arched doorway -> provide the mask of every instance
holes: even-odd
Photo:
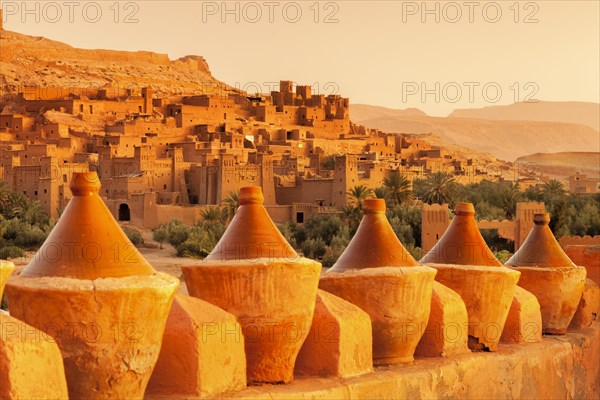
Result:
[[[124,204],[120,204],[119,208],[118,217],[119,221],[130,221],[130,209],[128,205],[123,203]]]

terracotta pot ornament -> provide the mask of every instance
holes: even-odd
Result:
[[[31,399],[35,398],[58,399],[68,397],[67,387],[63,365],[63,360],[58,346],[51,340],[47,340],[43,333],[0,310],[0,399]],[[13,263],[0,260],[0,300],[5,285],[14,268]]]
[[[521,273],[519,285],[534,294],[540,303],[543,332],[550,334],[565,334],[570,323],[576,311],[584,289],[586,278],[586,271],[585,267],[576,266],[560,247],[548,225],[550,220],[549,214],[534,214],[534,225],[522,246],[504,265],[513,267]]]
[[[101,183],[96,173],[74,173],[71,185],[73,196],[54,229],[22,274],[6,286],[12,315],[55,338],[63,356],[70,398],[142,398],[159,353],[163,332],[173,297],[178,287],[178,280],[166,274],[156,272],[127,238],[98,194]]]
[[[384,199],[366,199],[363,205],[364,216],[354,237],[333,267],[322,276],[319,287],[356,305],[368,313],[372,319],[373,339],[373,354],[374,364],[381,365],[413,362],[415,349],[426,327],[429,317],[435,270],[425,266],[420,266],[406,250],[396,236],[385,215],[386,207]]]
[[[0,300],[2,299],[4,288],[8,280],[8,279],[14,270],[14,264],[11,262],[0,260]]]
[[[474,217],[475,211],[472,203],[462,203],[458,202],[454,211],[455,215],[450,224],[442,236],[436,244],[420,261],[422,263],[491,266],[500,266],[502,265],[496,258],[485,242],[478,228]]]
[[[263,205],[264,198],[260,187],[243,187],[239,196],[240,206],[225,233],[214,249],[200,265],[181,267],[190,294],[216,305],[235,315],[242,327],[246,348],[248,381],[255,383],[292,382],[295,360],[311,328],[321,267],[320,263],[299,257],[275,226]]]
[[[510,309],[520,273],[503,266],[494,256],[481,235],[474,219],[475,210],[471,203],[458,203],[455,210],[455,216],[448,228],[435,246],[421,260],[437,270],[436,280],[455,291],[461,296],[467,308],[469,319],[469,348],[476,350],[486,349],[492,351],[496,350]]]

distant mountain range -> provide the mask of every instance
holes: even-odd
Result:
[[[413,117],[427,116],[426,113],[416,108],[400,109],[393,109],[384,107],[361,104],[351,104],[350,106],[351,112],[351,119],[355,122],[376,118]]]
[[[576,173],[585,174],[589,178],[600,179],[600,152],[560,152],[558,153],[539,153],[521,157],[516,161],[520,163],[528,163],[527,169],[531,169],[542,174],[547,175],[552,178],[565,178]]]
[[[590,152],[600,151],[600,134],[597,130],[600,104],[577,102],[541,102],[537,105],[529,104],[516,104],[509,106],[496,106],[470,110],[456,110],[447,117],[431,117],[417,109],[399,110],[360,104],[351,105],[351,119],[354,123],[391,132],[418,133],[433,133],[449,144],[457,144],[490,153],[501,159],[513,161],[522,156],[537,153],[578,152]],[[525,115],[529,105],[533,105],[531,115]]]
[[[458,109],[449,114],[448,117],[455,118],[470,118],[490,120],[519,121],[538,121],[568,123],[586,125],[598,131],[600,128],[600,104],[596,103],[582,102],[559,102],[539,101],[530,103],[522,102],[509,105],[492,106],[474,109]]]

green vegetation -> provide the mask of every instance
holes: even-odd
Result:
[[[38,248],[45,240],[54,225],[54,221],[50,220],[46,212],[43,211],[39,202],[35,200],[31,200],[22,193],[9,190],[4,181],[0,183],[0,259],[20,257],[24,255],[24,250],[32,250]]]
[[[494,252],[494,256],[503,264],[508,261],[512,254],[510,251],[506,250],[502,250],[500,251]]]
[[[7,245],[9,246],[3,246],[0,250],[0,259],[7,259],[23,257],[25,255],[25,251],[19,247],[11,245]]]
[[[386,196],[381,197],[378,195],[377,197],[390,199],[393,205],[402,204],[413,201],[413,194],[411,188],[411,183],[409,179],[398,171],[393,171],[383,180],[383,192]]]
[[[394,231],[407,250],[418,260],[422,257],[421,247],[421,207],[412,205],[413,196],[431,204],[448,202],[452,209],[459,200],[475,203],[477,219],[510,219],[515,217],[517,201],[544,201],[552,219],[550,225],[556,236],[571,235],[600,235],[600,195],[568,195],[561,182],[551,180],[540,190],[529,190],[521,192],[517,184],[508,184],[485,181],[475,184],[464,185],[456,183],[451,175],[437,172],[426,179],[414,181],[412,193],[408,193],[410,185],[405,177],[399,173],[388,176],[383,187],[372,190],[363,185],[354,187],[347,192],[349,203],[338,216],[313,216],[302,225],[287,223],[279,226],[280,230],[292,245],[307,257],[319,259],[326,268],[333,265],[356,231],[362,217],[361,207],[365,199],[370,197],[385,198],[388,207],[387,216]],[[482,235],[498,259],[502,262],[507,261],[513,249],[513,243],[501,238],[495,230],[483,230]]]
[[[225,204],[221,212],[224,219],[228,222],[232,220],[235,213],[240,206],[239,197],[239,192],[230,192],[230,195],[223,200]]]
[[[477,219],[512,219],[515,215],[517,202],[530,201],[543,201],[551,217],[550,227],[557,237],[576,235],[600,235],[600,194],[568,194],[561,181],[551,180],[542,186],[541,190],[531,189],[521,192],[517,184],[507,184],[485,181],[476,184],[462,185],[453,182],[447,185],[441,190],[452,208],[458,201],[465,201],[472,202],[475,206]],[[413,182],[413,188],[415,196],[424,199],[431,199],[433,195],[429,191],[432,186],[431,182],[432,178]],[[441,188],[437,187],[434,191],[439,192]]]
[[[458,185],[455,181],[453,176],[445,172],[437,172],[432,174],[426,180],[418,180],[414,183],[413,190],[416,197],[420,197],[425,203],[431,204],[435,203],[440,204],[447,203],[451,203],[456,196],[457,187]]]
[[[567,195],[561,183],[550,181],[541,191],[531,190],[520,192],[517,185],[485,181],[475,184],[463,185],[456,183],[451,176],[441,173],[435,174],[426,179],[414,181],[412,192],[408,179],[400,173],[389,175],[381,188],[371,189],[363,185],[353,187],[347,193],[349,204],[337,215],[316,215],[309,218],[301,225],[291,222],[278,224],[278,228],[293,247],[306,257],[320,260],[326,268],[332,266],[341,254],[357,230],[362,218],[362,205],[365,199],[372,197],[384,198],[388,207],[387,217],[396,235],[411,254],[418,260],[422,257],[421,244],[421,207],[413,204],[413,195],[432,203],[448,201],[451,208],[459,201],[474,202],[478,219],[499,219],[514,218],[518,201],[545,201],[554,221],[553,228],[559,229],[559,234],[594,235],[600,234],[600,195]],[[213,207],[203,210],[201,222],[193,226],[187,226],[178,221],[163,225],[154,231],[154,239],[160,243],[168,242],[176,248],[178,256],[205,257],[217,243],[239,205],[236,193],[231,193],[224,208]],[[483,230],[482,235],[498,259],[504,262],[510,257],[513,243],[499,237],[495,230]]]
[[[292,222],[287,222],[278,226],[285,238],[300,252],[306,257],[310,258],[319,259],[326,268],[332,266],[339,257],[349,242],[351,237],[349,225],[340,218],[332,215],[324,215],[322,216],[314,216],[308,219],[303,225],[299,225]]]
[[[162,225],[153,231],[153,239],[160,243],[167,242],[175,247],[177,257],[183,257],[202,258],[206,257],[215,246],[223,234],[226,226],[218,219],[205,219],[192,226],[186,225],[179,221],[175,220]]]
[[[127,227],[121,227],[128,238],[136,247],[140,247],[144,242],[141,232],[135,229]]]
[[[406,248],[417,260],[421,258],[421,208],[413,202],[414,197],[430,203],[449,202],[451,209],[459,201],[474,202],[477,219],[499,219],[514,218],[518,201],[543,201],[551,215],[550,227],[557,237],[568,235],[600,235],[600,194],[584,195],[568,194],[561,182],[552,179],[539,190],[533,189],[521,192],[517,185],[484,181],[474,184],[463,185],[456,183],[452,177],[443,173],[436,173],[426,179],[416,180],[411,184],[405,176],[399,173],[392,173],[384,181],[384,186],[374,189],[361,185],[351,188],[347,194],[349,203],[338,215],[318,215],[310,217],[301,225],[290,222],[279,224],[278,228],[294,248],[306,257],[319,259],[326,268],[333,265],[356,232],[362,218],[362,205],[365,199],[372,197],[384,198],[388,206],[387,216],[394,231]],[[21,193],[10,191],[4,182],[0,182],[0,259],[22,257],[26,250],[35,250],[41,245],[54,225],[37,201],[31,200]],[[232,192],[224,201],[224,207],[208,207],[201,211],[202,221],[190,227],[177,220],[162,225],[153,231],[153,239],[161,245],[168,243],[175,248],[177,256],[202,258],[209,254],[223,234],[227,224],[231,221],[239,205],[238,193]],[[506,261],[512,250],[512,243],[500,238],[495,230],[481,232],[490,247],[501,261]],[[141,232],[124,226],[125,232],[135,246],[144,244]]]
[[[359,185],[351,188],[347,193],[347,200],[350,205],[359,208],[357,209],[362,209],[362,205],[366,199],[374,197],[374,193],[373,190],[364,185]]]
[[[358,207],[347,206],[340,216],[333,215],[313,216],[307,219],[303,226],[290,222],[279,225],[280,231],[293,246],[306,257],[320,260],[324,267],[331,267],[337,260],[356,231],[362,215]],[[422,257],[420,246],[421,237],[421,212],[420,207],[412,206],[398,206],[388,209],[387,216],[394,231],[410,253],[418,260]],[[394,202],[394,198],[390,198],[390,202]]]

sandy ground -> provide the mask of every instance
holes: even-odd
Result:
[[[153,249],[143,248],[139,249],[142,254],[157,271],[166,273],[180,279],[180,284],[179,291],[182,293],[187,294],[187,289],[181,271],[181,266],[198,264],[201,260],[189,258],[175,257],[175,249],[169,245],[163,245],[164,249]]]

